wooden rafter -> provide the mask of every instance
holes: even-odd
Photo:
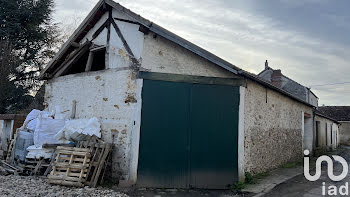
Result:
[[[73,52],[71,56],[62,63],[59,68],[56,69],[53,74],[54,77],[58,77],[60,76],[67,70],[75,63],[88,51],[90,46],[91,46],[91,42],[87,41],[78,49],[74,52]]]

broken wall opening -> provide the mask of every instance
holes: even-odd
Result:
[[[85,71],[86,64],[89,56],[89,53],[87,52],[83,54],[81,58],[78,59],[76,63],[71,66],[71,68],[70,68],[63,74],[62,75],[62,76],[66,75],[73,74],[81,73]]]
[[[92,48],[89,50],[83,51],[85,52],[77,57],[73,58],[71,65],[64,71],[63,71],[61,76],[80,73],[85,72],[93,71],[97,71],[106,69],[105,56],[106,52],[106,48],[104,46],[100,47],[96,47]]]
[[[103,48],[103,49],[92,52],[93,58],[92,64],[91,66],[91,70],[89,71],[95,71],[104,70],[106,67],[105,60],[106,48]]]

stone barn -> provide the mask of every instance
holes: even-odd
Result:
[[[235,182],[244,179],[245,171],[253,174],[273,169],[285,163],[303,159],[303,148],[312,147],[312,125],[303,124],[312,112],[312,105],[265,81],[253,74],[247,72],[134,13],[122,6],[110,0],[102,0],[98,3],[41,74],[42,79],[47,80],[46,84],[45,103],[48,110],[58,109],[69,118],[74,105],[76,118],[85,118],[98,117],[101,123],[103,140],[113,143],[113,168],[111,174],[122,186],[133,185],[143,187],[176,188],[227,188]]]

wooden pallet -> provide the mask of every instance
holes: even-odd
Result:
[[[104,172],[105,166],[106,168],[107,159],[111,151],[112,147],[110,143],[106,143],[100,140],[92,139],[88,140],[90,141],[81,142],[79,146],[81,147],[90,149],[91,153],[92,156],[90,165],[88,171],[88,175],[85,184],[91,187],[96,187],[99,180],[101,184],[102,183]]]
[[[72,186],[83,187],[86,179],[90,161],[91,154],[90,153],[90,149],[86,148],[66,147],[58,146],[56,150],[57,155],[55,161],[52,165],[52,170],[48,177],[48,182],[52,184],[57,184],[61,185]]]
[[[30,174],[28,175],[42,175],[45,170],[49,167],[50,163],[50,159],[40,158],[41,159],[31,158],[26,158],[25,163],[26,164],[23,164],[19,163],[18,165],[22,167],[23,167],[24,171],[26,171]]]

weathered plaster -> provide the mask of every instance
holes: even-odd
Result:
[[[138,31],[139,25],[134,24],[115,20],[115,21],[128,44],[135,58],[141,62],[141,56],[143,49],[143,44],[144,36],[142,32]],[[116,68],[125,66],[130,64],[130,56],[124,46],[122,40],[118,36],[116,31],[112,24],[111,29],[111,33],[109,51],[109,68]]]
[[[244,166],[245,163],[244,162],[244,138],[245,134],[244,132],[245,124],[244,120],[245,114],[245,87],[240,87],[239,113],[238,130],[238,173],[239,179],[240,181],[244,181],[245,177]]]
[[[122,179],[128,180],[130,173],[130,154],[132,143],[132,137],[134,132],[139,132],[141,99],[140,95],[142,83],[136,81],[136,77],[134,72],[128,68],[121,68],[117,69],[111,69],[94,72],[88,72],[64,76],[49,81],[46,86],[45,100],[49,105],[48,110],[53,110],[58,105],[62,112],[67,117],[71,115],[72,101],[77,100],[76,109],[76,118],[86,118],[97,117],[101,122],[102,136],[105,141],[113,144],[113,152],[112,156],[113,166],[112,173],[114,177],[118,177]]]
[[[154,33],[150,33],[147,35],[145,35],[144,43],[144,47],[142,55],[142,69],[147,71],[178,74],[193,75],[215,77],[220,77],[227,78],[234,77],[235,75],[214,64],[178,45],[160,36],[156,36],[154,39]]]
[[[135,184],[137,180],[137,172],[139,153],[140,132],[141,122],[141,112],[142,102],[141,104],[142,98],[142,94],[143,80],[141,79],[137,79],[137,86],[136,99],[139,101],[133,115],[135,120],[136,120],[135,124],[133,125],[133,129],[131,137],[130,161],[130,176],[127,184]]]
[[[94,45],[95,44],[101,46],[106,46],[107,42],[107,30],[105,27],[104,30],[92,41]]]
[[[247,86],[245,93],[245,139],[244,143],[245,159],[245,171],[255,174],[273,169],[287,162],[296,161],[302,158],[302,112],[312,114],[312,108],[300,103],[249,80]]]

